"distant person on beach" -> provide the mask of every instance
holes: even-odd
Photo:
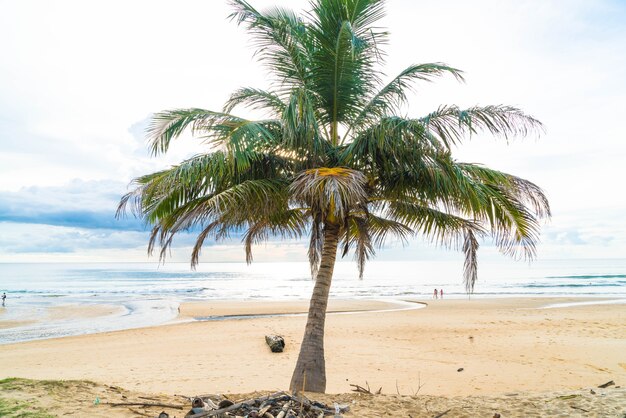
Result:
[[[438,298],[438,291],[439,290],[435,289],[434,290],[433,298],[436,299]]]
[[[440,299],[443,299],[443,289],[440,289]]]
[[[2,298],[2,306],[5,306],[6,294],[7,293],[3,293]]]

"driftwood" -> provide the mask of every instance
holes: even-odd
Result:
[[[206,398],[205,400],[204,398],[205,405],[213,409],[219,409],[219,406],[214,403],[210,398]]]
[[[317,418],[335,414],[337,408],[340,413],[346,412],[350,407],[336,407],[332,408],[318,402],[312,401],[301,395],[291,395],[285,392],[277,392],[271,395],[240,401],[229,406],[189,415],[187,416],[195,418],[221,417],[240,416],[247,416],[253,418]]]
[[[135,414],[140,415],[138,416],[154,417],[152,416],[154,415],[143,412],[142,412],[136,409],[129,407],[128,409]],[[166,418],[169,418],[169,414],[168,417]]]
[[[139,399],[143,399],[151,401],[158,401],[156,402],[160,401],[160,399],[152,397],[140,396],[138,396]]]
[[[351,384],[349,385],[353,387],[352,391],[360,393],[372,395],[377,394],[381,394],[382,392],[382,387],[379,388],[375,393],[371,392],[369,385],[366,380],[366,384],[367,388],[365,388],[357,384]]]
[[[220,401],[216,408],[212,408],[215,409],[221,409],[226,408],[235,404],[234,403],[228,399],[225,399]]]
[[[283,396],[290,396],[282,392],[278,392],[271,395],[255,399],[248,400],[231,405],[223,408],[194,415],[194,418],[199,418],[210,417],[214,416],[228,412],[240,409],[245,405],[250,406],[257,402],[261,402],[268,399]]]
[[[584,412],[589,413],[590,411],[583,408],[572,405],[569,406],[573,409],[579,410]]]
[[[367,389],[357,384],[351,384],[349,385],[353,387],[352,391],[360,393],[368,394],[372,395],[371,390],[370,392],[369,388]]]
[[[570,395],[565,395],[557,396],[556,399],[563,400],[567,400],[576,398],[582,396],[578,394],[572,394]]]
[[[145,403],[137,402],[133,403],[131,402],[117,403],[108,402],[102,404],[113,406],[115,407],[120,406],[131,406],[154,407],[161,407],[177,409],[184,409],[185,407],[181,405],[168,404],[158,403]]]
[[[598,388],[607,388],[607,387],[615,385],[615,383],[612,379],[611,381],[609,381],[603,384],[598,386]]]
[[[276,417],[277,418],[284,418],[290,408],[290,403],[288,402],[284,404],[281,410]]]
[[[285,345],[284,339],[282,336],[276,335],[266,335],[265,340],[272,352],[283,352]]]

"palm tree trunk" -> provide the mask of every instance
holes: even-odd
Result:
[[[334,224],[326,224],[324,228],[324,240],[321,261],[310,303],[307,323],[305,328],[305,332],[296,366],[290,384],[290,390],[294,392],[305,391],[325,393],[326,381],[324,347],[324,329],[329,293],[336,257],[339,235],[339,226]]]

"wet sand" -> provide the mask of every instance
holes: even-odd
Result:
[[[118,306],[104,305],[66,304],[68,305],[52,306],[42,309],[34,310],[29,314],[24,317],[19,319],[11,318],[7,318],[8,308],[0,308],[0,329],[7,329],[51,321],[60,321],[78,319],[82,320],[102,317],[112,315],[120,314],[124,309]]]

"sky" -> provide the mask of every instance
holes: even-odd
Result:
[[[178,141],[166,156],[150,157],[143,133],[151,114],[167,109],[197,107],[219,110],[231,91],[243,86],[267,87],[265,70],[254,60],[252,46],[243,29],[227,19],[231,9],[226,1],[94,0],[0,0],[0,237],[0,262],[148,261],[146,227],[133,217],[115,220],[116,206],[134,177],[169,166],[206,149],[197,139],[186,137]],[[515,105],[542,121],[546,129],[541,136],[509,141],[478,134],[453,151],[458,160],[479,163],[529,179],[543,188],[550,201],[554,217],[543,226],[538,252],[539,259],[626,258],[626,196],[623,171],[626,164],[626,139],[623,126],[626,92],[626,0],[431,0],[389,0],[383,25],[390,29],[390,41],[385,71],[389,79],[411,64],[441,61],[465,71],[466,84],[449,79],[418,85],[406,114],[419,117],[446,103],[464,106],[495,104]],[[392,241],[377,253],[382,260],[443,259],[460,255],[432,247],[417,237],[406,247]],[[276,240],[255,249],[255,261],[306,260],[306,243]],[[241,244],[236,239],[225,243],[207,243],[200,261],[245,261]],[[188,261],[193,236],[183,234],[174,242],[172,261]],[[308,1],[249,0],[258,9],[279,5],[306,11]],[[500,257],[488,241],[478,257]]]

